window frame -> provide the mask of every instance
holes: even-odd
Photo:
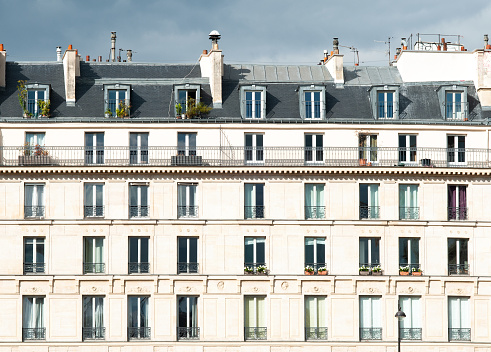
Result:
[[[469,210],[468,203],[469,205],[468,196],[468,185],[460,184],[448,184],[447,187],[447,216],[448,214],[447,221],[456,220],[468,220]],[[453,201],[451,199],[451,190],[454,186],[455,190],[455,205],[453,208],[451,205]],[[461,192],[465,197],[465,207],[460,207],[461,201]]]
[[[90,340],[105,340],[105,326],[104,301],[105,295],[82,295],[82,337],[83,341]],[[101,309],[102,315],[102,326],[98,326],[96,316],[96,312],[98,304],[96,303],[99,298],[100,300]],[[90,309],[91,313],[92,326],[86,326],[86,309]],[[91,302],[87,305],[86,302]]]
[[[267,309],[266,304],[267,296],[263,295],[244,295],[244,341],[253,340],[267,340],[267,323],[268,325],[267,316]],[[252,307],[253,307],[252,313],[249,309],[249,302],[253,301]],[[249,329],[255,329],[251,337]],[[246,318],[251,315],[250,314],[254,314],[251,320]],[[249,321],[253,321],[254,326],[250,326]],[[257,326],[261,324],[264,318],[264,326]],[[258,312],[262,308],[265,312]],[[262,307],[260,307],[260,302],[262,302]]]
[[[129,183],[128,193],[129,201],[129,219],[140,218],[146,218],[150,217],[150,200],[149,183]],[[136,198],[136,204],[133,204],[132,199],[132,188],[135,187],[137,191]],[[142,195],[143,189],[145,189],[146,197],[146,204],[142,204]],[[134,210],[136,206],[136,216]]]
[[[143,295],[144,296],[132,295],[127,295],[127,316],[128,340],[145,339],[151,339],[151,333],[150,320],[151,316],[150,307],[150,302],[151,296]],[[133,311],[130,308],[130,300],[137,299],[137,314],[135,315],[137,318],[137,326],[132,325],[133,321],[129,318]],[[131,328],[143,329],[145,330],[139,331],[136,337],[132,337],[129,333]],[[146,299],[144,305],[146,314],[142,313],[142,299]],[[145,319],[148,324],[145,325],[145,322],[143,322],[145,326],[141,326],[142,324],[142,319],[143,315],[147,315]]]
[[[85,164],[104,164],[104,142],[105,132],[85,132],[84,137],[85,160]]]
[[[469,112],[468,103],[468,87],[461,85],[445,85],[438,88],[437,92],[440,104],[441,115],[443,120],[456,121],[464,121],[468,119]],[[447,106],[448,108],[447,98],[447,94],[452,93],[452,115],[455,115],[454,117],[447,117],[448,113]],[[456,104],[460,104],[460,117],[455,116],[459,112],[454,111]],[[456,103],[455,98],[456,94],[460,94],[461,98],[461,103]]]
[[[471,327],[472,323],[471,318],[471,301],[470,297],[464,296],[448,296],[448,300],[447,304],[448,310],[448,341],[471,341]],[[453,312],[452,306],[451,302],[456,301],[458,305],[458,315],[459,318],[458,327],[454,327],[452,320],[452,318],[457,312]],[[454,334],[450,334],[452,329],[457,329],[457,338],[452,338]],[[469,336],[464,338],[464,333],[468,333],[461,330],[468,330]],[[467,308],[467,312],[463,312],[463,308]],[[468,329],[467,327],[462,327],[462,325],[469,325]],[[463,301],[467,307],[463,307]],[[466,324],[462,320],[468,320]]]
[[[24,267],[23,271],[24,275],[31,274],[46,274],[46,237],[23,237],[23,261]],[[32,241],[32,256],[33,260],[30,262],[27,261],[26,257],[28,241]],[[41,263],[37,261],[38,246],[42,246],[42,250],[43,262]],[[26,267],[29,268],[29,266],[32,266],[32,270],[26,270]],[[40,266],[40,268],[37,267]]]
[[[151,252],[150,245],[150,238],[143,236],[128,236],[128,274],[150,274],[150,256]],[[146,256],[148,261],[143,263],[142,258],[144,255],[142,243],[142,240],[146,240],[147,242],[146,246],[147,250]],[[131,262],[131,252],[134,252],[133,249],[137,252],[137,262]],[[136,245],[136,249],[131,245],[132,239],[136,239],[137,241]],[[135,271],[135,263],[137,269]]]
[[[252,165],[260,165],[264,164],[265,160],[264,155],[264,147],[265,133],[254,133],[244,132],[244,158],[245,164]],[[247,145],[249,136],[250,138],[251,145]]]
[[[83,264],[84,268],[83,273],[86,274],[105,274],[105,238],[104,236],[83,236]],[[96,252],[98,247],[97,242],[98,240],[102,240],[101,253],[101,262],[96,262],[95,259],[97,256]],[[87,262],[87,256],[89,252],[89,248],[91,250],[92,262]]]
[[[420,248],[421,238],[417,237],[399,237],[399,267],[408,266],[411,274],[413,267],[418,269],[421,267],[421,263],[419,263],[421,261]],[[412,253],[416,252],[418,259],[418,263],[413,263],[412,260]],[[402,261],[404,259],[402,255],[407,255],[407,264]],[[404,251],[404,243],[406,243],[407,251]],[[416,251],[412,250],[416,247]]]
[[[372,86],[369,90],[369,95],[371,103],[373,116],[375,120],[395,120],[399,119],[399,95],[400,87],[396,85],[386,85],[382,86]],[[393,103],[392,113],[392,117],[387,116],[387,111],[388,101],[386,98],[390,92],[393,96],[392,105]],[[379,116],[379,96],[380,92],[384,94],[384,116]]]
[[[406,316],[400,323],[400,329],[402,330],[400,334],[402,340],[421,340],[422,338],[423,315],[422,306],[422,296],[417,296],[403,295],[399,297],[398,302],[399,306]],[[405,300],[408,303],[404,303]],[[419,312],[415,312],[416,309]]]
[[[200,336],[199,319],[199,295],[178,295],[177,298],[177,340],[199,340]],[[185,319],[186,321],[185,326],[181,326],[181,314],[185,315]],[[185,303],[185,310],[181,310],[181,303]],[[195,316],[192,315],[193,311]]]
[[[244,219],[265,219],[265,188],[265,183],[244,183]],[[252,197],[251,198],[251,204],[246,204],[246,200],[247,188],[252,187],[251,192]],[[262,186],[262,199],[261,201],[262,205],[258,204],[258,199],[257,195],[261,192],[258,191],[258,186]],[[252,216],[247,216],[250,214]]]
[[[371,267],[381,266],[381,238],[379,237],[359,237],[359,265],[360,267],[365,266],[372,268]],[[361,262],[362,258],[362,253],[361,248],[362,244],[362,240],[367,240],[367,261],[368,262],[364,263]],[[372,248],[373,244],[376,247],[378,259],[376,259],[372,258]],[[372,244],[373,241],[377,242],[379,243]]]
[[[195,218],[199,217],[198,192],[198,183],[183,182],[177,184],[177,218]],[[185,196],[183,200],[180,196],[182,188],[184,190]],[[195,201],[191,203],[191,197]],[[184,203],[181,202],[184,200]]]
[[[410,133],[399,133],[398,136],[398,163],[403,166],[408,165],[413,166],[417,166],[418,160],[418,147],[417,140],[418,134]],[[413,136],[415,142],[414,146],[411,146],[411,140]],[[402,137],[404,141],[405,146],[401,146]],[[405,158],[401,158],[404,154]]]
[[[304,295],[304,305],[305,339],[306,341],[313,340],[327,340],[328,326],[328,313],[327,296],[323,295]],[[308,313],[310,309],[309,301],[314,301],[315,313],[314,311],[315,319],[315,326],[311,326],[310,321],[308,318]],[[323,318],[319,319],[319,315],[320,310],[324,310],[323,314]],[[320,320],[325,320],[322,322],[318,321]],[[320,298],[323,301],[319,302]]]
[[[419,195],[419,184],[399,184],[399,220],[420,220]],[[411,206],[412,202],[414,201],[413,197],[414,193],[416,196],[416,205]],[[404,200],[404,207],[403,204],[403,198]]]
[[[27,295],[22,297],[22,341],[31,340],[46,340],[46,319],[45,315],[46,307],[46,296],[33,296]],[[34,319],[32,319],[35,323],[36,327],[25,327],[26,323],[25,319],[27,315],[25,309],[26,311],[26,300],[30,300],[28,299],[32,299],[31,310],[31,314],[34,315]],[[37,316],[38,308],[34,308],[38,305],[42,305],[42,317],[40,326],[38,326],[37,321],[38,321]],[[26,329],[37,329],[33,333],[34,337],[26,337],[27,333]],[[42,300],[42,303],[38,303],[37,300]]]
[[[187,109],[187,102],[189,98],[189,94],[190,90],[195,92],[196,100],[196,104],[198,104],[201,100],[201,95],[200,93],[201,89],[201,85],[197,84],[182,84],[178,85],[174,85],[174,113],[177,118],[177,111],[176,106],[181,103],[182,111],[181,110],[181,115],[186,113]],[[185,104],[183,107],[181,101],[179,98],[179,92],[181,92],[182,91],[186,91],[186,99]]]
[[[448,165],[453,166],[455,165],[458,166],[466,165],[466,135],[448,134],[446,140],[447,138],[447,161]],[[454,147],[450,147],[450,142],[453,138],[453,143]],[[461,139],[463,139],[463,148],[460,147]]]
[[[378,134],[370,133],[361,133],[358,137],[359,158],[359,162],[360,166],[366,166],[364,165],[370,166],[373,162],[373,164],[377,164],[378,160]],[[372,145],[374,142],[375,146]]]
[[[177,274],[199,274],[200,270],[199,269],[200,256],[199,253],[199,246],[200,242],[198,236],[177,236]],[[196,258],[196,262],[191,262],[192,253],[191,253],[193,245],[191,243],[191,239],[196,241],[195,247],[196,253],[194,253]],[[181,258],[181,254],[180,247],[184,242],[183,248],[185,248],[186,252],[185,258]]]
[[[257,266],[266,266],[267,268],[266,261],[266,236],[244,236],[244,267],[252,268],[254,273],[257,273]],[[247,249],[247,240],[253,240],[252,247],[252,262],[246,261],[247,257],[246,253]],[[258,261],[258,241],[263,244],[263,251],[262,255],[264,259],[264,262]]]
[[[118,101],[118,104],[114,106],[114,111],[111,110],[113,117],[117,117],[116,111],[119,107],[120,102],[123,100],[125,101],[126,106],[130,106],[131,98],[131,85],[127,84],[121,84],[115,83],[117,84],[104,84],[103,88],[104,90],[104,114],[109,108],[110,110],[109,95],[110,91],[115,90],[117,95],[115,100]],[[123,99],[119,99],[119,91],[125,91],[125,98]],[[131,111],[130,113],[129,115],[131,115]]]
[[[104,207],[105,201],[105,182],[84,182],[84,218],[104,218],[105,214],[104,210],[105,206]],[[87,199],[88,188],[92,188],[92,200]],[[102,193],[101,197],[102,199],[102,205],[97,205],[97,197]],[[103,186],[102,187],[102,191],[98,191],[99,187]]]
[[[26,91],[27,91],[25,104],[26,104],[25,108],[28,113],[32,114],[33,117],[36,117],[40,116],[38,101],[42,100],[46,102],[50,100],[50,96],[51,84],[46,84],[33,83],[27,84],[25,86]],[[35,91],[35,99],[29,99],[29,92]],[[40,91],[44,91],[44,99],[37,99]],[[30,104],[31,106],[30,100],[34,100],[36,104],[32,103],[33,111],[30,111]]]
[[[304,160],[305,164],[310,165],[323,165],[324,161],[324,133],[313,133],[309,132],[304,134]],[[309,138],[312,145],[309,148],[307,145],[307,141]],[[319,147],[319,141],[321,145]]]
[[[326,198],[325,194],[326,184],[324,183],[309,183],[304,183],[304,214],[306,220],[319,219],[326,219]],[[308,188],[312,187],[312,192],[314,196],[309,205],[307,201],[308,189]]]
[[[299,103],[300,114],[301,118],[305,120],[326,120],[326,91],[325,86],[313,85],[308,86],[303,86],[299,87],[299,99],[300,105]],[[311,104],[311,116],[307,116],[307,106],[306,93],[320,93],[320,98],[319,102],[320,106],[320,112],[319,117],[315,117],[315,110],[312,105],[313,101],[315,104],[315,100],[310,100]]]
[[[240,86],[240,97],[241,101],[240,108],[242,119],[254,120],[265,119],[266,117],[266,86],[256,85],[249,85],[245,86]],[[253,117],[256,111],[255,106],[257,101],[253,95],[254,99],[251,99],[253,108],[252,111],[252,116],[250,117],[247,116],[247,97],[246,99],[247,92],[257,92],[261,93],[260,102],[260,117]]]
[[[383,321],[382,300],[382,296],[369,296],[365,295],[363,296],[359,296],[359,314],[360,340],[381,340],[382,338]],[[364,313],[365,314],[362,308],[362,303],[365,299],[370,302],[370,312],[369,317],[370,323],[365,325]],[[376,329],[380,331],[371,330],[366,338],[364,334],[362,334],[363,330],[361,329]],[[374,303],[376,301],[379,309],[378,314],[374,309],[375,308]],[[373,326],[378,324],[379,322],[380,326]]]
[[[469,258],[469,238],[457,238],[451,237],[447,239],[447,253],[448,271],[448,275],[463,275],[468,276],[470,271]],[[455,263],[451,263],[451,248],[453,252],[453,247],[451,247],[451,241],[455,241]],[[461,247],[463,246],[462,242],[466,243],[465,244],[465,254],[463,259],[461,255],[461,251],[464,252]],[[450,266],[455,265],[455,270]]]
[[[380,193],[380,184],[376,183],[359,183],[359,220],[377,219],[381,219]],[[367,205],[362,205],[362,193],[363,195],[362,189],[366,186]],[[376,194],[376,199],[372,199],[371,194]],[[367,208],[366,213],[367,217],[364,217],[365,213],[364,209],[362,209],[366,207]],[[376,190],[372,193],[372,188],[376,186]]]
[[[29,219],[42,219],[46,217],[46,183],[38,183],[34,182],[32,183],[24,183],[24,218]],[[33,187],[32,199],[29,201],[32,203],[30,206],[26,205],[28,199],[26,189],[28,187]],[[39,197],[38,192],[38,188],[42,188],[42,195],[43,196]],[[25,211],[29,207],[31,208],[29,214]],[[43,204],[39,204],[39,200],[41,203]],[[40,211],[40,214],[37,212]],[[32,210],[35,209],[35,211]]]

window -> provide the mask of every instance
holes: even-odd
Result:
[[[45,143],[45,132],[38,132],[36,133],[26,133],[26,139],[23,151],[23,165],[36,164],[48,164],[48,153],[44,147]],[[43,163],[43,159],[45,160]]]
[[[42,115],[42,110],[40,105],[40,101],[44,102],[48,102],[50,99],[50,86],[41,84],[27,84],[25,88],[27,89],[27,94],[26,109],[31,116],[36,117]]]
[[[305,162],[309,164],[314,163],[318,163],[322,164],[324,159],[323,158],[324,154],[323,141],[323,134],[305,134]]]
[[[44,321],[44,297],[35,297],[23,296],[23,316],[22,335],[24,341],[29,340],[45,340],[46,332]]]
[[[319,269],[326,267],[325,252],[325,238],[321,237],[306,237],[305,240],[305,267],[311,267],[314,271],[315,274],[317,274]]]
[[[85,164],[104,164],[104,133],[100,132],[95,133],[91,133],[85,132]]]
[[[463,164],[466,162],[465,155],[465,136],[459,135],[447,135],[447,159],[449,166]]]
[[[178,340],[199,340],[200,334],[200,330],[198,326],[198,297],[194,296],[182,296],[178,298],[178,319],[177,336]]]
[[[422,340],[422,331],[421,300],[419,296],[404,296],[399,298],[399,304],[402,311],[406,314],[406,318],[403,319],[400,323],[400,335],[401,339],[406,340]]]
[[[464,239],[448,238],[448,275],[469,275],[468,250],[468,239]]]
[[[376,296],[360,296],[360,340],[382,340],[381,298]]]
[[[105,340],[104,314],[104,297],[100,296],[83,296],[83,340]]]
[[[104,252],[104,237],[84,237],[84,274],[91,273],[105,273]]]
[[[149,325],[149,296],[128,296],[128,340],[141,339],[150,339],[151,335],[151,329]]]
[[[245,219],[249,219],[264,218],[264,184],[249,184],[244,184],[245,196],[245,210],[244,208]]]
[[[131,275],[131,273],[149,273],[149,239],[145,237],[129,237],[129,266],[128,271]]]
[[[412,274],[413,271],[420,269],[419,256],[419,246],[420,238],[399,238],[399,267],[409,267],[409,274]]]
[[[377,135],[360,134],[359,139],[359,160],[360,166],[369,166],[373,163],[377,163],[377,154],[378,150],[377,145]]]
[[[45,273],[45,239],[43,238],[33,237],[35,238],[24,238],[24,274],[39,273]]]
[[[105,104],[104,108],[105,114],[116,117],[125,117],[129,116],[130,96],[131,88],[129,85],[116,84],[112,85],[104,85],[104,96]]]
[[[130,164],[148,164],[148,133],[130,133]]]
[[[198,217],[198,209],[196,193],[197,191],[197,184],[178,184],[178,218]]]
[[[185,114],[187,110],[189,103],[193,103],[188,100],[193,99],[195,103],[200,103],[200,85],[184,84],[186,85],[178,85],[174,87],[175,96],[174,97],[176,104],[180,104],[181,108],[181,114]],[[177,115],[177,108],[176,113]]]
[[[471,339],[470,309],[468,297],[448,297],[448,327],[449,325],[448,332],[449,341],[470,341]]]
[[[416,135],[405,135],[401,134],[399,137],[399,164],[416,164],[416,151],[417,153]]]
[[[372,108],[373,115],[375,119],[399,119],[399,86],[375,86],[370,89],[370,97]]]
[[[255,134],[245,133],[245,160],[246,164],[260,164],[264,163],[264,159],[263,142],[264,134]]]
[[[377,184],[360,184],[359,188],[360,196],[360,206],[359,213],[360,219],[380,219],[380,210],[378,193],[379,185]]]
[[[468,114],[467,91],[468,88],[465,86],[451,85],[453,86],[444,86],[440,87],[437,91],[441,110],[441,114],[442,118],[449,120],[466,120]]]
[[[178,274],[187,273],[198,273],[199,268],[198,257],[198,237],[178,237]]]
[[[309,87],[300,87],[299,91],[300,99],[300,114],[302,119],[325,119],[325,86],[316,86],[312,85]]]
[[[306,340],[327,340],[327,311],[326,296],[305,296],[305,336]]]
[[[129,212],[130,218],[148,217],[149,215],[148,189],[148,185],[136,184],[130,184],[129,188],[130,202],[130,207]]]
[[[372,268],[380,265],[380,238],[359,238],[359,254],[360,264],[359,262],[360,267],[364,266],[367,267]]]
[[[305,219],[324,219],[325,217],[324,188],[324,184],[305,184]]]
[[[25,218],[42,218],[45,216],[44,189],[45,184],[25,184],[25,193],[24,212]]]
[[[84,183],[84,217],[88,218],[91,217],[104,217],[104,184],[100,183]]]
[[[420,213],[418,205],[418,185],[399,185],[399,220],[416,220],[420,218]]]
[[[178,133],[178,155],[187,156],[196,156],[196,141],[197,133]]]
[[[467,186],[463,185],[448,185],[448,220],[467,220],[468,214],[466,190],[467,190]]]
[[[244,296],[245,308],[245,315],[244,334],[245,340],[266,340],[267,338],[266,316],[265,301],[265,297],[261,296]]]
[[[245,272],[258,273],[258,267],[266,267],[265,258],[265,237],[245,237],[244,242],[244,267],[249,269]]]
[[[241,114],[243,118],[250,119],[258,119],[266,117],[266,103],[265,99],[266,95],[266,87],[262,87],[253,85],[251,86],[244,86],[240,88],[241,104]]]

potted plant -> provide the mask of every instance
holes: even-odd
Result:
[[[112,112],[110,108],[107,108],[105,112],[105,118],[113,117],[112,116]]]
[[[422,270],[418,267],[419,268],[413,267],[412,270],[412,275],[415,276],[421,276],[422,274]]]
[[[409,266],[400,266],[399,270],[399,274],[403,276],[405,276],[409,275]]]
[[[187,99],[186,108],[186,112],[185,114],[188,119],[193,118],[199,118],[204,115],[208,114],[212,109],[212,108],[201,102],[196,103],[196,100],[192,98]]]
[[[318,275],[327,275],[327,268],[325,267],[322,267],[318,268]]]
[[[252,267],[245,266],[244,268],[244,272],[246,275],[250,275],[254,274],[254,271]]]
[[[23,148],[23,155],[19,156],[19,165],[47,165],[51,163],[51,159],[47,150],[42,146],[38,144],[33,146],[26,142]]]
[[[314,275],[314,268],[311,266],[306,266],[304,269],[305,276],[306,275]]]
[[[359,267],[359,274],[362,275],[366,276],[370,274],[370,270],[368,266],[362,265],[363,266]]]
[[[179,119],[180,119],[180,118],[185,116],[186,115],[182,113],[182,106],[179,102],[178,105],[177,103],[175,107],[176,109],[176,118]]]
[[[377,266],[372,267],[371,271],[372,273],[372,275],[382,275],[382,270],[380,266],[381,265],[377,265]]]
[[[23,117],[28,118],[32,117],[32,114],[28,111],[27,106],[27,89],[25,83],[27,82],[24,80],[19,80],[18,83],[17,87],[18,91],[18,100],[21,107],[23,111]]]
[[[49,117],[50,111],[50,100],[45,101],[43,100],[38,100],[38,106],[40,114],[43,117]]]
[[[127,104],[123,101],[120,101],[119,106],[120,107],[116,108],[116,113],[117,117],[123,118],[125,117],[129,117],[130,114],[130,110],[131,106]]]
[[[267,273],[267,267],[264,265],[259,265],[256,270],[257,272],[257,274],[262,275],[266,275]]]

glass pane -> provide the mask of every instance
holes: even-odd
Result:
[[[148,238],[140,238],[141,248],[141,254],[140,252],[141,262],[143,263],[147,263],[149,262],[148,258],[149,254],[148,242]]]
[[[363,207],[367,207],[368,205],[368,184],[360,184],[360,206]]]
[[[379,264],[380,262],[379,256],[380,254],[380,247],[379,249],[380,240],[378,239],[371,239],[371,264]]]
[[[257,238],[256,241],[256,262],[259,263],[265,263],[265,239],[263,238]]]
[[[89,328],[93,327],[93,312],[92,301],[93,301],[92,297],[84,297],[83,300],[83,326]]]
[[[448,263],[451,264],[457,264],[457,245],[456,247],[457,240],[452,238],[449,238],[448,241]]]
[[[33,239],[25,239],[25,243],[24,260],[27,263],[33,263]]]
[[[414,264],[419,264],[419,239],[415,238],[413,238],[410,240],[411,248],[411,254],[410,252],[411,258],[411,263]]]
[[[468,241],[464,239],[462,239],[458,242],[460,242],[460,263],[457,264],[467,264],[468,260]]]
[[[136,237],[130,237],[129,240],[129,262],[134,263],[138,263],[138,238]]]
[[[93,203],[94,198],[93,197],[93,184],[91,183],[86,183],[85,186],[85,197],[84,195],[85,205],[87,206],[91,206],[95,205]]]
[[[359,241],[359,255],[360,265],[364,265],[369,264],[368,249],[368,243],[369,239],[367,238],[360,238]]]
[[[44,263],[44,239],[37,239],[36,248],[36,263]]]
[[[316,263],[325,263],[325,239],[323,238],[317,238],[317,259]]]
[[[178,304],[178,326],[181,327],[187,327],[187,297],[179,297]]]
[[[408,259],[408,239],[406,238],[399,238],[399,265],[403,266],[408,264],[409,263]]]
[[[264,185],[262,184],[256,184],[256,206],[264,206],[264,189],[263,191]]]
[[[197,263],[198,261],[197,254],[198,256],[197,244],[198,246],[198,239],[196,238],[189,238],[189,262],[192,263]]]
[[[178,262],[182,263],[186,263],[188,262],[187,257],[187,238],[183,237],[179,237],[178,240]]]
[[[246,237],[244,240],[244,262],[248,264],[250,264],[254,263],[254,238],[252,237]]]
[[[246,134],[245,137],[245,143],[246,147],[251,147],[253,146],[253,142],[252,139],[253,135],[251,134]]]
[[[138,188],[139,186],[134,185],[130,185],[130,206],[137,206],[138,204]]]
[[[314,245],[315,243],[314,238],[305,238],[305,263],[306,265],[311,264],[315,264],[314,253]]]

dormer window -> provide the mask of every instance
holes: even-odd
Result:
[[[300,114],[303,119],[325,119],[325,87],[321,86],[316,86],[312,85],[308,87],[300,87],[299,94],[300,92]]]
[[[26,84],[27,93],[27,97],[26,106],[27,111],[31,116],[36,117],[43,115],[47,116],[47,112],[49,112],[49,103],[46,112],[43,108],[49,100],[50,86],[41,84]]]
[[[200,102],[200,85],[187,84],[175,86],[175,94],[174,98],[175,102],[175,109],[176,115],[186,114],[187,109],[189,104],[193,104],[193,103],[190,99],[194,100],[194,104],[196,104]]]
[[[370,91],[370,95],[373,114],[376,119],[398,119],[399,87],[395,86],[384,86],[382,87],[372,87]]]
[[[116,85],[105,85],[104,88],[105,112],[106,117],[130,117],[130,86],[128,85],[114,84]]]
[[[438,93],[439,100],[441,108],[442,117],[447,120],[467,120],[468,111],[467,98],[467,87],[454,85],[452,86],[443,86],[439,88]]]
[[[248,119],[260,119],[266,117],[266,87],[253,85],[251,86],[244,86],[240,88],[241,104],[241,114],[243,118]]]

